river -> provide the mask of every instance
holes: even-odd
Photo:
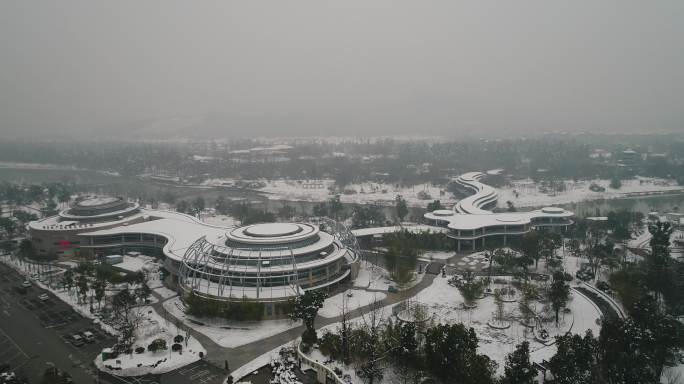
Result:
[[[93,193],[138,197],[157,198],[161,197],[164,193],[171,192],[179,199],[192,199],[199,196],[211,201],[221,194],[227,197],[244,199],[262,204],[267,210],[275,212],[285,204],[292,206],[299,212],[311,213],[316,202],[302,201],[270,200],[264,194],[249,190],[233,188],[203,188],[165,184],[158,183],[134,177],[108,175],[100,172],[86,170],[50,169],[0,168],[0,181],[31,183],[56,182],[73,182],[79,185],[83,190]],[[684,194],[642,196],[600,200],[595,200],[559,205],[574,212],[579,216],[591,216],[602,215],[611,210],[625,209],[647,213],[654,210],[662,212],[671,211],[684,206]],[[409,219],[422,217],[425,210],[421,208],[410,208]],[[392,206],[383,207],[385,214],[388,218],[394,218],[394,210]],[[355,204],[344,204],[348,208],[352,208]]]

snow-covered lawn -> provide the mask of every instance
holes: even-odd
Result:
[[[359,273],[353,283],[353,288],[362,288],[377,291],[387,291],[390,286],[394,286],[401,290],[406,290],[418,284],[422,279],[425,273],[419,274],[414,272],[414,278],[409,282],[401,286],[393,281],[391,279],[388,271],[381,267],[369,262],[361,262],[360,264]]]
[[[393,204],[397,195],[402,195],[409,206],[423,207],[437,198],[444,204],[450,205],[457,201],[451,194],[446,192],[446,186],[434,186],[430,184],[424,184],[408,187],[403,187],[393,184],[366,182],[364,183],[346,185],[345,189],[357,193],[349,194],[342,194],[340,198],[343,203],[369,203],[373,202],[385,204]],[[267,198],[274,200],[307,201],[317,202],[326,200],[332,197],[330,189],[334,184],[334,180],[329,179],[317,180],[289,180],[279,179],[270,181],[264,181],[267,185],[259,190],[268,193]],[[420,199],[419,192],[424,198]]]
[[[443,261],[455,256],[455,252],[451,251],[427,251],[422,254],[419,259],[423,261],[427,261],[438,260]]]
[[[231,227],[239,225],[239,221],[233,217],[228,215],[211,214],[205,215],[200,216],[202,221],[208,224],[218,226]]]
[[[343,301],[346,301],[347,310],[348,312],[370,304],[375,300],[379,301],[385,298],[386,294],[379,292],[370,292],[358,289],[353,289],[340,293],[325,300],[324,305],[318,312],[319,316],[330,318],[342,315]],[[347,295],[351,293],[351,297]]]
[[[183,347],[182,353],[171,351],[174,337],[180,335],[185,338],[186,334],[184,331],[177,329],[175,325],[159,316],[152,307],[147,306],[136,309],[143,312],[143,319],[137,331],[133,348],[142,347],[146,349],[144,353],[140,354],[121,355],[113,359],[103,361],[100,354],[94,362],[98,369],[113,373],[119,376],[134,376],[148,374],[158,374],[170,371],[196,361],[200,359],[199,353],[206,354],[206,351],[198,341],[192,337],[180,343]],[[152,352],[147,350],[148,345],[155,339],[162,339],[166,341],[167,349],[162,351]],[[111,369],[106,366],[122,369]]]
[[[506,202],[510,200],[518,207],[528,207],[570,203],[586,200],[618,198],[629,194],[684,190],[671,180],[640,177],[635,179],[622,181],[622,187],[617,190],[609,188],[610,180],[598,180],[581,181],[565,180],[566,190],[562,192],[548,193],[540,192],[537,184],[530,179],[514,180],[507,186],[499,188],[499,207],[506,208]],[[357,203],[362,204],[375,202],[385,205],[393,204],[397,195],[401,195],[411,207],[426,207],[428,203],[436,199],[440,200],[443,205],[449,207],[459,200],[447,191],[447,185],[420,184],[408,187],[402,187],[394,184],[367,182],[347,185],[345,190],[356,191],[351,194],[341,194],[341,201],[345,203]],[[272,200],[306,201],[315,202],[325,201],[333,196],[330,191],[335,181],[331,179],[313,180],[300,180],[278,179],[276,180],[260,180],[267,185],[259,190],[268,193],[267,197]],[[606,188],[605,192],[594,192],[588,189],[592,182]],[[211,224],[226,225],[222,221]]]
[[[368,262],[361,262],[357,277],[354,281],[354,287],[364,288],[376,290],[386,290],[390,284],[390,282],[387,277],[387,271],[380,267]]]
[[[510,185],[497,189],[499,193],[498,206],[502,208],[507,208],[507,201],[511,201],[517,207],[536,207],[548,205],[572,203],[588,200],[619,198],[629,194],[661,192],[666,191],[680,191],[684,189],[671,180],[653,178],[639,177],[635,179],[622,180],[622,185],[620,189],[613,189],[609,188],[610,180],[596,180],[580,181],[564,180],[566,190],[561,192],[545,193],[538,190],[539,185],[530,179],[511,181]],[[594,192],[589,189],[592,182],[605,188],[605,192]]]
[[[254,322],[240,322],[217,318],[195,318],[184,313],[184,306],[179,298],[174,298],[164,302],[164,308],[168,311],[175,317],[183,321],[185,325],[190,327],[210,338],[220,346],[228,348],[234,348],[269,337],[299,326],[302,323],[292,321],[288,319],[276,320],[266,320]]]
[[[435,315],[434,321],[445,323],[462,323],[476,330],[479,340],[479,352],[487,355],[499,363],[498,374],[503,373],[503,368],[507,354],[514,350],[515,346],[523,340],[529,340],[532,351],[536,351],[540,358],[548,359],[556,350],[547,346],[535,340],[531,329],[524,326],[518,321],[521,317],[517,302],[504,303],[505,318],[510,322],[510,327],[506,329],[494,329],[486,324],[494,318],[496,307],[493,296],[489,296],[477,301],[477,307],[471,310],[462,309],[463,299],[458,289],[448,284],[448,279],[437,276],[431,286],[421,291],[413,300],[426,305],[429,311]],[[560,325],[557,329],[553,322],[544,324],[551,336],[571,331],[582,334],[587,329],[591,329],[597,336],[600,329],[595,321],[601,316],[594,304],[584,297],[578,294],[574,294],[568,305],[571,313],[561,316]],[[542,304],[536,304],[536,312],[542,311]]]
[[[154,257],[147,256],[141,255],[135,257],[124,255],[123,258],[123,262],[114,265],[115,267],[126,270],[132,272],[144,271],[153,272],[158,271],[159,267],[159,264]]]

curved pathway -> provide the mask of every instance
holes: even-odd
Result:
[[[193,329],[189,332],[197,339],[207,351],[207,360],[219,367],[223,368],[226,360],[232,370],[247,363],[255,358],[295,339],[303,333],[304,329],[303,324],[278,334],[234,348],[222,347],[207,336]],[[416,295],[421,291],[431,285],[436,275],[426,274],[418,284],[408,289],[395,293],[386,292],[386,297],[378,302],[380,308],[398,303]],[[157,294],[153,292],[153,296],[159,301],[151,305],[161,316],[174,322],[178,320],[163,307],[164,300]],[[327,318],[318,316],[316,324],[317,329],[340,321],[342,316]],[[374,305],[370,304],[356,309],[349,312],[349,318],[355,318],[363,315],[371,311]]]

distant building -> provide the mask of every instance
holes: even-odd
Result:
[[[429,223],[449,229],[448,236],[456,240],[456,249],[460,251],[466,249],[475,250],[476,248],[494,244],[506,246],[511,241],[517,241],[522,236],[533,229],[549,229],[554,228],[565,229],[572,224],[573,213],[558,207],[549,207],[527,212],[508,212],[496,213],[487,209],[495,206],[498,198],[498,192],[493,187],[479,182],[486,174],[478,172],[472,172],[461,175],[453,181],[457,190],[464,194],[469,196],[461,200],[450,210],[443,209],[427,213],[423,216]]]
[[[629,149],[617,153],[616,160],[618,166],[629,168],[633,168],[639,165],[641,159],[641,155],[637,152],[633,150]]]

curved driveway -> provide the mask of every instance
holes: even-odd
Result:
[[[287,331],[234,348],[228,348],[220,346],[207,336],[193,329],[191,333],[204,347],[207,351],[207,360],[219,367],[224,368],[224,362],[228,361],[230,369],[235,369],[247,363],[255,358],[295,339],[301,335],[305,327],[301,325]],[[435,275],[426,273],[422,280],[414,286],[406,290],[395,293],[387,293],[386,297],[378,303],[383,307],[394,304],[414,296],[433,282]],[[152,305],[159,314],[166,318],[175,318],[163,306],[163,299],[153,292],[159,301]],[[316,324],[317,329],[341,321],[341,316],[326,318],[318,316]],[[359,317],[369,312],[374,304],[370,304],[350,311],[350,318]]]

